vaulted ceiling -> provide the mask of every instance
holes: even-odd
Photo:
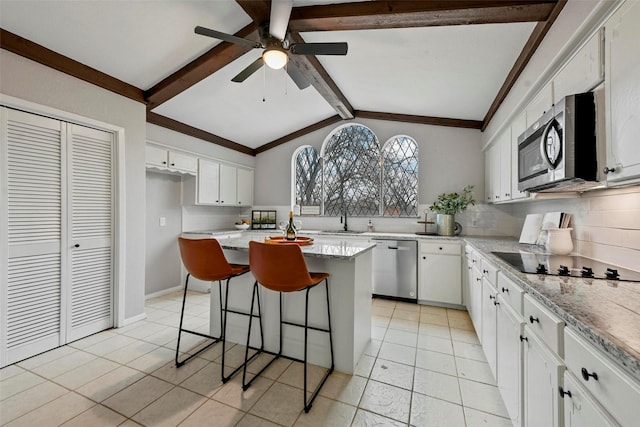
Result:
[[[348,42],[347,56],[290,55],[290,60],[312,85],[301,91],[284,71],[264,67],[241,83],[230,82],[234,76],[261,55],[262,50],[194,34],[197,25],[257,41],[259,25],[269,20],[270,0],[96,1],[1,0],[0,5],[0,47],[147,104],[147,121],[249,154],[253,155],[329,124],[358,117],[484,129],[562,8],[566,0],[478,0],[384,1],[294,0],[288,28],[290,42]]]

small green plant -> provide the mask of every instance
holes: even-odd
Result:
[[[475,201],[473,197],[472,191],[474,187],[473,185],[468,185],[463,190],[461,194],[456,192],[447,194],[444,193],[439,195],[435,201],[429,208],[431,210],[438,213],[445,214],[454,215],[465,210],[468,205],[475,205]]]

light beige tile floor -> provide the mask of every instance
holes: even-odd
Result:
[[[505,409],[467,312],[377,299],[373,300],[372,339],[353,376],[337,373],[331,374],[309,414],[303,412],[301,363],[281,359],[274,364],[244,393],[239,375],[225,385],[220,380],[221,345],[215,345],[179,369],[173,363],[181,298],[180,292],[146,301],[147,319],[124,327],[103,332],[31,358],[0,370],[0,425],[15,426],[133,426],[137,425],[160,426],[333,426],[444,426],[465,427],[510,425]],[[209,294],[192,293],[189,298],[185,320],[193,328],[206,332],[208,325]],[[227,359],[232,367],[244,353],[243,347],[228,345]],[[323,368],[312,365],[309,377],[310,387],[315,386],[325,372]],[[202,339],[188,335],[181,348],[195,349]],[[255,374],[269,359],[260,355],[248,368]]]

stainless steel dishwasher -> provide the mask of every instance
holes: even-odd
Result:
[[[413,302],[417,302],[417,242],[413,240],[404,240],[372,239],[377,244],[373,251],[373,268],[374,272],[373,281],[373,296]]]

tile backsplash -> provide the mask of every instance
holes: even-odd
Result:
[[[512,205],[512,214],[522,222],[526,214],[556,211],[562,211],[572,214],[572,235],[574,242],[574,251],[582,255],[627,268],[640,271],[640,186],[602,190],[583,193],[580,198],[573,199],[541,200],[524,203],[519,203]],[[519,237],[521,222],[517,232],[514,236]]]

